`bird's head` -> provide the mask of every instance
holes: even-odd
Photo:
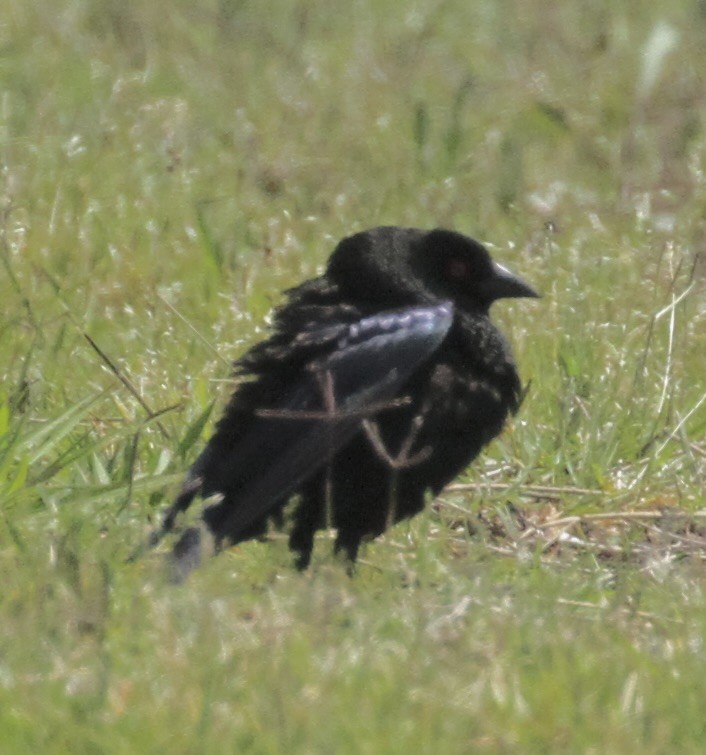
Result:
[[[493,260],[485,247],[467,236],[443,229],[428,231],[410,228],[380,227],[351,236],[340,242],[330,259],[327,275],[345,291],[358,299],[379,302],[391,307],[451,300],[462,310],[485,313],[494,301],[501,298],[538,297],[538,293],[519,277]]]

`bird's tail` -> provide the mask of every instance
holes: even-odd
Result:
[[[140,545],[125,561],[133,562],[157,546],[164,538],[168,534],[173,531],[177,516],[187,510],[201,489],[203,481],[202,473],[210,457],[210,448],[208,445],[203,453],[199,456],[190,469],[178,495],[165,514],[160,528],[153,531],[145,542]],[[188,535],[186,531],[182,537]]]
[[[174,584],[181,584],[193,570],[199,567],[204,558],[216,552],[215,541],[208,528],[202,525],[187,528],[175,545],[169,557],[168,566],[168,577],[170,582]]]

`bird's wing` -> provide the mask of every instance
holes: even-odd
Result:
[[[235,541],[330,460],[358,431],[362,420],[390,406],[414,371],[437,350],[450,328],[454,311],[450,302],[434,306],[411,307],[362,318],[356,322],[305,331],[300,338],[307,343],[333,343],[327,353],[309,362],[289,392],[273,406],[255,412],[245,433],[224,453],[224,448],[210,443],[191,469],[180,496],[165,519],[165,529],[171,528],[175,514],[186,508],[198,491],[207,496],[220,493],[224,500],[207,508],[203,516],[218,541],[226,536]]]

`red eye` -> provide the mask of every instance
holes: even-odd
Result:
[[[452,257],[447,262],[447,274],[450,279],[460,280],[468,278],[470,270],[468,260],[458,257]]]

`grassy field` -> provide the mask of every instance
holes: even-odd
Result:
[[[703,753],[706,680],[706,213],[706,5],[688,0],[579,3],[438,0],[274,1],[4,0],[0,27],[0,741],[5,753],[467,753]],[[345,234],[383,223],[449,227],[474,235],[545,294],[540,302],[500,302],[493,314],[511,340],[530,394],[512,426],[426,513],[367,546],[353,579],[330,555],[330,537],[321,537],[310,572],[293,573],[284,539],[243,545],[213,560],[177,589],[166,584],[159,555],[126,566],[124,559],[144,538],[207,436],[229,390],[230,361],[260,336],[281,290],[315,273]]]

